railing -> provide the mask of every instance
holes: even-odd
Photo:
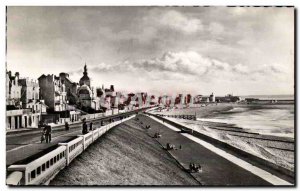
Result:
[[[33,161],[28,164],[14,165],[9,166],[7,170],[9,174],[5,182],[9,185],[34,185],[47,184],[54,178],[56,174],[66,166],[70,164],[74,158],[75,158],[80,154],[92,143],[113,127],[136,116],[134,115],[123,119],[109,124],[101,127],[90,132],[84,135],[78,135],[78,137],[71,141],[66,143],[59,143],[56,149]]]
[[[78,135],[78,137],[82,137],[84,141],[83,140],[83,145],[84,151],[93,141],[93,136],[92,132],[90,132],[84,135]]]
[[[22,181],[20,181],[21,184],[30,185],[36,185],[43,184],[51,180],[61,169],[65,167],[66,163],[66,159],[65,155],[66,153],[65,146],[59,146],[58,148],[37,159],[30,163],[25,165],[11,165],[8,169],[9,172],[17,171],[21,171],[22,172],[22,176],[24,177]]]
[[[196,120],[196,115],[171,115],[157,114],[157,116],[164,117],[169,117],[182,119],[195,120]]]
[[[67,143],[59,143],[59,145],[66,146],[66,164],[69,165],[71,161],[75,158],[80,154],[82,153],[84,149],[83,144],[83,137],[79,137]]]
[[[95,131],[94,129],[92,133],[93,135],[93,143],[97,138],[98,140],[99,134],[99,130],[101,129],[95,129]]]

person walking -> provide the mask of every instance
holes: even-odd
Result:
[[[86,119],[83,119],[82,130],[82,134],[84,134],[88,133],[88,129],[86,121]]]
[[[45,139],[45,133],[46,132],[42,131],[41,140],[41,142],[42,144]]]
[[[52,129],[50,125],[45,125],[44,132],[45,130],[45,133],[46,143],[50,143],[51,141],[51,135]]]
[[[90,129],[88,130],[92,131],[93,129],[93,124],[94,123],[90,122]]]
[[[69,131],[69,126],[68,122],[65,122],[65,130],[68,131]]]

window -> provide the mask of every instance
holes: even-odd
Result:
[[[50,167],[49,162],[48,160],[46,163],[46,168],[49,168]]]
[[[41,174],[41,167],[38,167],[37,170],[37,176]]]
[[[56,163],[56,157],[54,157],[54,163]]]
[[[53,164],[53,159],[54,158],[50,159],[50,166],[54,165]]]
[[[46,167],[45,162],[42,166],[42,171],[45,171]]]
[[[36,176],[35,170],[31,171],[31,179],[34,179]]]

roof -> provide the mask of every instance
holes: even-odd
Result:
[[[85,76],[81,77],[80,81],[83,80],[89,80],[90,78],[89,77],[84,75]]]

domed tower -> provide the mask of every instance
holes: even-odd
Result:
[[[84,67],[83,77],[80,79],[79,84],[81,86],[85,84],[86,85],[90,87],[90,78],[88,76],[87,68],[86,63]]]

